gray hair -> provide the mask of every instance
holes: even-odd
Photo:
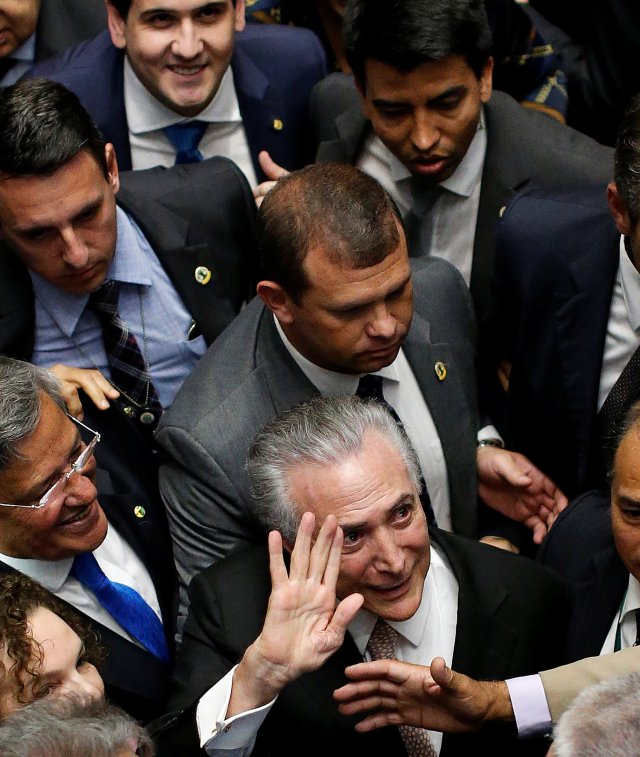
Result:
[[[67,409],[58,380],[48,371],[26,362],[17,360],[0,355],[0,471],[18,457],[17,445],[34,431],[40,419],[41,405],[41,394],[47,394],[65,413]]]
[[[125,749],[145,757],[152,757],[155,752],[150,738],[145,729],[123,711],[99,701],[89,701],[70,696],[55,699],[41,699],[19,710],[0,723],[0,754],[4,757],[84,757],[114,757]]]
[[[353,394],[337,397],[325,397],[319,396],[286,412],[270,421],[253,441],[249,451],[247,466],[251,495],[256,506],[256,515],[266,529],[280,531],[284,539],[294,542],[303,511],[290,499],[288,475],[294,466],[305,464],[327,465],[339,463],[361,450],[365,434],[374,430],[385,437],[399,453],[405,465],[410,479],[416,490],[420,491],[421,477],[418,459],[404,430],[394,419],[386,408],[374,400],[363,400]]]
[[[558,757],[625,757],[637,754],[640,741],[640,673],[633,673],[625,676],[604,681],[586,689],[574,700],[570,707],[560,718],[554,730],[554,754]]]

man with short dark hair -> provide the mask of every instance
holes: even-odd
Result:
[[[264,279],[257,284],[258,294],[212,347],[183,386],[160,426],[155,440],[163,453],[159,487],[167,508],[181,583],[185,588],[194,574],[239,546],[263,541],[265,531],[257,520],[243,463],[251,440],[261,425],[290,407],[313,396],[349,393],[375,397],[393,406],[416,448],[433,512],[440,527],[468,536],[493,535],[479,524],[476,479],[477,471],[483,498],[506,516],[529,522],[541,539],[547,512],[562,505],[562,498],[526,459],[499,448],[495,439],[480,434],[475,393],[474,324],[469,294],[459,274],[445,261],[433,257],[410,266],[403,225],[397,207],[376,181],[349,164],[316,164],[282,178],[261,204],[256,235]]]
[[[153,501],[143,507],[136,496],[99,496],[95,487],[96,465],[93,453],[101,441],[100,435],[68,414],[58,383],[50,373],[27,363],[0,356],[0,572],[18,571],[27,575],[84,614],[108,651],[102,675],[120,705],[136,716],[146,720],[156,714],[163,703],[172,662],[174,618],[175,576],[164,514]]]
[[[482,0],[396,0],[382,4],[373,0],[349,0],[345,16],[346,49],[356,82],[338,73],[318,85],[312,101],[312,116],[319,144],[316,160],[337,160],[353,163],[382,183],[398,203],[407,224],[411,256],[442,255],[459,269],[470,288],[481,327],[492,299],[490,286],[495,254],[495,228],[500,212],[514,193],[532,185],[567,186],[610,179],[613,159],[610,150],[543,115],[521,107],[506,94],[492,91],[491,37]]]
[[[195,577],[190,588],[192,604],[183,639],[170,706],[186,707],[199,695],[196,711],[198,735],[185,729],[172,734],[184,755],[197,753],[197,738],[211,756],[232,748],[240,754],[319,755],[379,754],[463,755],[475,750],[500,755],[520,754],[513,730],[499,727],[486,737],[445,736],[420,729],[402,731],[392,728],[373,736],[356,733],[353,720],[341,717],[331,695],[343,679],[344,667],[366,658],[396,657],[415,662],[426,660],[440,647],[465,669],[490,678],[532,670],[537,661],[558,659],[566,614],[566,595],[559,579],[528,560],[429,527],[419,496],[420,464],[404,432],[381,403],[352,396],[317,397],[272,419],[252,443],[247,465],[258,518],[270,531],[268,552],[265,544],[230,556]],[[286,568],[283,551],[291,554]]]
[[[100,32],[106,26],[106,13],[102,0],[17,0],[0,0],[0,28],[2,36],[0,43],[0,87],[13,84],[32,67],[34,61],[44,59],[61,52],[71,46]]]
[[[307,114],[309,95],[314,85],[326,74],[326,59],[319,41],[311,31],[253,24],[245,28],[245,0],[106,0],[110,30],[53,61],[36,66],[31,75],[42,76],[62,82],[77,94],[107,139],[114,144],[123,170],[194,161],[220,154],[237,162],[252,186],[263,176],[258,154],[266,149],[276,161],[292,169],[307,164],[313,157]]]
[[[250,294],[254,271],[251,229],[256,209],[247,183],[235,165],[222,158],[169,170],[157,169],[124,177],[122,189],[114,146],[104,140],[74,94],[58,84],[39,79],[22,82],[0,92],[0,266],[0,351],[45,366],[54,366],[72,395],[81,388],[91,400],[84,408],[87,419],[106,435],[99,466],[126,483],[125,491],[155,491],[155,464],[149,459],[150,433],[164,408],[170,406],[177,390],[206,348],[233,318]],[[74,413],[82,412],[76,398],[70,396]]]

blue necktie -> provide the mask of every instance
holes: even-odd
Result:
[[[170,656],[162,624],[158,617],[148,604],[134,589],[119,583],[110,581],[99,566],[93,554],[88,552],[76,556],[70,573],[87,588],[93,592],[103,608],[132,636],[138,640],[148,651],[164,662],[170,662]]]
[[[208,123],[200,121],[192,121],[187,123],[181,123],[168,126],[164,128],[164,132],[175,148],[176,152],[175,164],[192,163],[204,160],[202,153],[198,149],[198,145],[204,133],[208,127]]]

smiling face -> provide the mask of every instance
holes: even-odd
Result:
[[[290,497],[300,512],[309,511],[315,513],[318,529],[328,514],[335,514],[344,533],[344,543],[337,589],[338,597],[343,598],[355,592],[364,595],[364,607],[387,620],[404,620],[412,616],[420,605],[424,582],[430,563],[430,546],[425,514],[401,456],[389,441],[377,430],[365,433],[361,449],[340,463],[327,465],[303,464],[293,467],[288,476]]]
[[[0,0],[0,59],[10,55],[19,47],[35,32],[40,6],[40,0]]]
[[[213,99],[231,59],[235,32],[244,29],[244,0],[237,0],[235,7],[232,0],[133,0],[127,16],[124,20],[111,3],[107,2],[111,38],[115,46],[126,51],[127,57],[137,77],[154,97],[170,109],[183,116],[192,117],[201,112]]]
[[[96,498],[97,492],[92,480],[95,473],[95,458],[87,462],[86,475],[71,475],[62,495],[40,509],[0,507],[0,552],[14,557],[54,560],[70,557],[96,549],[104,540],[107,530],[106,517]],[[46,394],[41,396],[41,417],[36,429],[17,446],[19,456],[0,472],[0,502],[16,504],[30,504],[38,501],[60,476],[69,470],[70,462],[75,460],[84,447],[78,428]]]
[[[82,150],[69,161],[50,175],[34,176],[0,177],[0,234],[28,268],[64,291],[74,294],[81,294],[95,291],[103,282],[109,269],[115,248],[117,230],[115,196],[119,187],[118,169],[112,145],[108,144],[105,149],[108,177],[104,176],[101,166],[89,152]]]
[[[447,179],[456,169],[464,157],[477,130],[482,103],[491,98],[492,60],[487,61],[479,80],[462,55],[453,55],[438,61],[424,62],[407,73],[375,59],[367,59],[365,65],[365,82],[360,85],[365,113],[370,120],[374,131],[384,144],[409,171],[435,184]]]
[[[339,372],[357,374],[376,371],[394,361],[412,321],[413,304],[411,274],[404,236],[401,232],[401,241],[397,248],[376,265],[364,268],[355,268],[333,262],[321,248],[309,251],[304,260],[303,268],[308,285],[297,303],[281,290],[282,306],[274,310],[289,340],[305,357],[318,366]]]
[[[35,678],[23,669],[18,674],[19,681],[24,687],[23,691],[18,691],[18,683],[11,674],[0,677],[0,717],[5,717],[31,701],[46,697],[58,697],[70,694],[91,699],[102,699],[104,692],[103,681],[95,666],[85,661],[83,642],[65,621],[45,607],[38,607],[29,614],[28,623],[34,647],[34,654],[29,666],[36,674]],[[15,664],[3,647],[0,651],[0,664],[8,671]]]
[[[625,435],[618,449],[615,459],[615,471],[611,489],[611,520],[614,539],[619,556],[630,573],[640,581],[640,435],[637,424]]]

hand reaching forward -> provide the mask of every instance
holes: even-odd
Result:
[[[48,369],[57,377],[61,385],[63,396],[70,414],[79,419],[83,419],[83,410],[78,390],[83,390],[88,397],[98,409],[104,410],[109,408],[109,400],[117,399],[121,394],[111,385],[100,371],[96,369],[85,369],[59,364],[55,364]]]
[[[375,710],[356,726],[356,730],[363,732],[390,725],[407,725],[448,732],[464,732],[476,730],[488,721],[496,719],[511,720],[513,715],[508,689],[505,682],[480,682],[447,668],[443,658],[434,658],[431,667],[390,660],[382,660],[357,664],[346,668],[345,674],[354,681],[334,691],[334,698],[340,703],[339,709],[342,714],[349,715]]]
[[[312,538],[315,522],[314,514],[304,513],[300,524],[288,574],[283,560],[281,535],[276,531],[269,533],[270,569],[272,588],[264,624],[259,637],[247,650],[234,674],[231,698],[226,717],[255,708],[272,700],[286,685],[306,672],[318,669],[342,644],[347,627],[363,603],[362,594],[352,594],[336,605],[335,589],[339,571],[343,537],[334,515],[328,515],[314,542]]]

